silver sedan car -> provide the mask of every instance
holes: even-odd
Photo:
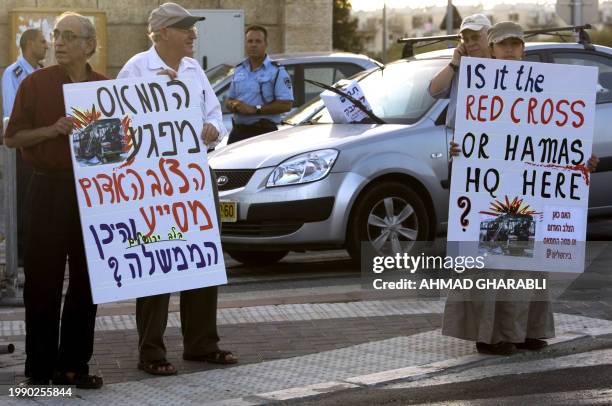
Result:
[[[375,113],[385,124],[335,124],[320,100],[315,100],[293,116],[294,127],[240,142],[212,154],[210,163],[218,178],[223,215],[222,243],[227,253],[242,263],[264,264],[278,261],[291,250],[346,248],[354,259],[359,259],[362,241],[378,249],[388,243],[394,248],[401,244],[432,239],[446,228],[449,194],[448,144],[453,134],[444,126],[448,100],[434,100],[428,95],[427,87],[432,76],[448,62],[452,51],[445,50],[422,54],[362,73],[357,78]],[[525,60],[595,66],[599,68],[594,150],[601,160],[592,182],[589,202],[591,214],[611,212],[612,196],[607,189],[612,179],[612,48],[575,44],[527,43]]]

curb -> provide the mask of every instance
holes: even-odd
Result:
[[[231,399],[210,403],[215,406],[249,406],[303,400],[314,400],[335,393],[363,388],[374,388],[400,382],[410,382],[425,379],[448,372],[457,372],[477,366],[488,366],[499,363],[512,362],[519,362],[527,357],[525,352],[510,357],[494,356],[475,354],[443,361],[351,377],[346,379],[326,382],[301,387],[297,387],[270,392],[257,394],[242,398]],[[573,333],[564,334],[549,340],[549,347],[537,354],[544,355],[567,352],[581,353],[604,348],[612,348],[612,331],[603,329],[593,331],[588,335]]]

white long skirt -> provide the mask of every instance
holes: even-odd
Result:
[[[481,296],[476,296],[476,300],[470,300],[470,292],[451,291],[445,306],[443,319],[442,334],[448,336],[466,340],[495,344],[500,342],[523,343],[526,338],[541,339],[551,338],[555,336],[554,320],[551,300],[544,299],[540,296],[537,301],[523,298],[511,301],[505,300],[499,300],[499,297],[509,298],[492,291],[486,292],[484,300]]]

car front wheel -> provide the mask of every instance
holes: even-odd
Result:
[[[392,255],[403,252],[410,252],[416,241],[427,241],[430,227],[426,209],[424,203],[410,186],[397,182],[383,182],[369,189],[359,200],[356,204],[349,227],[347,238],[347,248],[353,260],[359,262],[361,258],[361,242],[369,242],[375,255]]]
[[[227,250],[226,253],[232,257],[232,258],[241,263],[248,266],[263,266],[275,264],[287,255],[289,251],[247,251],[231,250]]]

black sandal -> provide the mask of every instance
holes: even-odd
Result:
[[[184,360],[196,361],[213,363],[218,364],[223,364],[227,365],[230,364],[234,364],[238,362],[238,358],[230,351],[222,350],[219,349],[205,354],[199,355],[183,355]]]
[[[513,343],[505,342],[501,342],[494,344],[490,344],[482,342],[477,342],[476,345],[477,351],[482,354],[507,356],[516,353],[517,350],[516,347]]]
[[[515,343],[516,348],[521,349],[523,349],[533,351],[538,351],[546,347],[548,344],[546,341],[538,339],[526,338],[526,340],[522,343]]]
[[[68,377],[67,373],[56,373],[52,381],[53,385],[60,385],[75,386],[79,389],[100,389],[103,385],[103,378],[95,375],[81,374],[77,373],[71,378]]]
[[[160,360],[152,361],[140,361],[138,364],[138,369],[152,375],[163,376],[169,376],[177,374],[177,370],[174,365],[169,362],[165,359]],[[168,371],[168,367],[173,368]]]

